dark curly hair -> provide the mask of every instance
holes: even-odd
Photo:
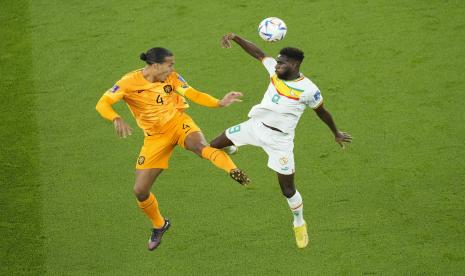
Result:
[[[281,48],[280,55],[281,55],[285,56],[290,59],[297,61],[300,63],[303,61],[304,57],[304,52],[299,49],[291,47],[287,47],[282,49]]]

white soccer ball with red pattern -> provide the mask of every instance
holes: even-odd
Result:
[[[262,39],[266,41],[273,42],[281,40],[285,37],[287,31],[287,27],[284,21],[276,17],[270,17],[265,19],[259,24],[258,31],[259,35]]]

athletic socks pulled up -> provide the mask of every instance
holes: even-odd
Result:
[[[294,227],[298,227],[303,225],[305,222],[303,218],[303,201],[299,191],[296,190],[296,192],[291,198],[287,198],[287,201],[292,213],[293,213],[294,219],[293,223]]]

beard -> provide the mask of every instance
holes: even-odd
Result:
[[[286,71],[282,73],[277,73],[276,71],[276,73],[278,77],[278,78],[286,80],[290,79],[291,75],[291,72],[290,71]]]

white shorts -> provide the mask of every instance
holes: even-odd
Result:
[[[268,167],[281,174],[288,175],[295,173],[294,155],[293,152],[294,144],[293,142],[294,134],[288,134],[273,130],[263,125],[263,123],[257,119],[252,118],[240,124],[229,128],[225,132],[226,136],[238,147],[244,145],[251,145],[260,147],[268,154]]]

